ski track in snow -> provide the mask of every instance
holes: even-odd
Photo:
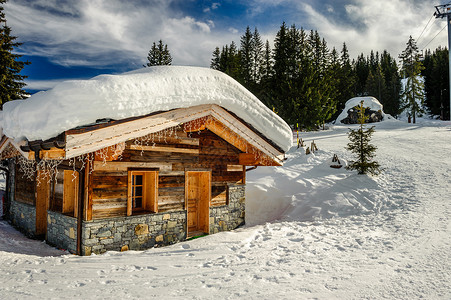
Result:
[[[167,299],[236,299],[242,297],[256,299],[451,299],[450,193],[451,189],[451,126],[402,125],[390,122],[378,124],[372,142],[378,146],[377,159],[385,170],[377,177],[361,176],[343,169],[334,170],[328,167],[328,162],[335,152],[343,160],[351,160],[351,155],[345,151],[347,127],[337,126],[332,130],[300,134],[308,145],[314,139],[320,150],[313,155],[307,156],[294,149],[289,152],[289,159],[283,168],[259,168],[248,173],[248,185],[256,187],[248,192],[255,194],[266,188],[266,194],[274,197],[280,196],[281,209],[272,212],[263,210],[249,213],[253,222],[264,215],[268,217],[268,222],[169,246],[145,251],[109,252],[103,255],[84,257],[69,255],[40,242],[26,239],[4,222],[0,222],[0,298],[23,299],[50,298],[154,298],[163,296]],[[247,198],[248,210],[258,206]]]

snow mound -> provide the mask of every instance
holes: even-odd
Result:
[[[381,192],[380,186],[375,178],[359,175],[346,169],[347,159],[343,158],[344,151],[334,152],[320,150],[306,156],[304,149],[298,149],[294,146],[287,154],[287,159],[282,167],[269,168],[261,167],[247,174],[246,185],[246,224],[250,226],[281,220],[311,221],[319,219],[329,219],[338,217],[359,216],[378,212],[382,209],[388,209],[394,205],[387,195]],[[336,152],[343,167],[338,169],[330,166],[336,164],[332,159]],[[345,128],[339,128],[339,132],[345,134]],[[318,142],[322,147],[323,141]]]
[[[374,111],[379,111],[379,109],[382,113],[383,119],[386,119],[387,114],[384,113],[382,104],[374,97],[370,96],[365,96],[367,97],[355,97],[350,99],[346,102],[345,107],[341,113],[337,118],[335,122],[335,124],[340,124],[341,121],[348,117],[348,111],[354,107],[360,105],[360,101],[364,101],[363,105],[364,107]]]
[[[5,103],[3,111],[0,115],[0,125],[3,129],[3,133],[12,139],[45,140],[51,138],[66,130],[93,123],[97,120],[105,118],[118,119],[144,115],[155,112],[187,107],[204,104],[216,104],[229,110],[250,124],[285,151],[292,146],[292,135],[290,127],[278,116],[269,109],[252,94],[236,81],[224,73],[207,68],[172,66],[159,66],[141,69],[117,75],[101,75],[88,80],[74,80],[62,82],[48,91],[36,93],[26,100],[18,100]]]

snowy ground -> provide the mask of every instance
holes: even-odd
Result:
[[[451,123],[425,121],[417,126],[390,120],[377,125],[373,143],[378,146],[377,159],[385,169],[379,177],[362,176],[343,169],[331,169],[328,163],[334,153],[346,161],[351,158],[344,148],[347,142],[347,126],[337,126],[325,131],[301,134],[308,145],[314,139],[320,150],[309,157],[295,149],[290,150],[285,166],[278,168],[259,168],[248,173],[247,208],[247,226],[232,232],[222,233],[168,247],[139,252],[109,252],[103,255],[84,257],[68,255],[41,242],[26,239],[3,221],[0,222],[0,298],[12,299],[61,298],[113,298],[222,299],[341,299],[451,299],[451,178]]]

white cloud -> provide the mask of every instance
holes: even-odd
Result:
[[[107,0],[81,0],[61,5],[61,1],[40,0],[30,5],[28,1],[19,1],[9,1],[5,6],[9,26],[13,28],[13,34],[19,37],[20,41],[25,43],[21,46],[22,54],[44,56],[56,63],[66,66],[71,65],[100,67],[120,62],[129,62],[133,65],[140,66],[145,63],[147,53],[152,43],[161,39],[167,44],[172,55],[174,64],[208,66],[214,47],[224,44],[231,37],[225,28],[224,34],[212,34],[211,30],[216,25],[212,20],[204,21],[196,19],[190,16],[177,14],[171,10],[171,1],[159,0],[147,1],[145,5],[136,6],[133,1]],[[204,48],[206,44],[212,47]]]
[[[26,88],[29,90],[47,90],[52,88],[59,83],[65,80],[66,79],[48,80],[34,80],[26,79],[25,82],[27,84]]]
[[[307,14],[309,23],[324,37],[330,46],[335,46],[340,49],[343,42],[346,42],[352,57],[356,57],[361,52],[368,54],[371,50],[378,51],[387,50],[396,58],[403,49],[410,35],[416,39],[434,12],[434,6],[432,2],[428,1],[412,3],[414,1],[402,0],[381,0],[377,1],[355,0],[352,5],[346,5],[345,9],[349,23],[339,22],[326,16],[308,4],[302,4],[299,8]],[[441,29],[441,25],[431,21],[429,28],[420,40],[418,44],[420,49]],[[445,34],[432,43],[428,47],[434,48],[441,44],[446,44]]]
[[[237,34],[239,32],[236,28],[230,27],[229,26],[228,31],[231,32],[233,34]]]

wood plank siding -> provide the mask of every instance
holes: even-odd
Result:
[[[120,160],[104,161],[94,161],[94,170],[90,176],[92,191],[92,219],[127,216],[128,174],[129,170],[142,169],[158,169],[158,191],[157,204],[158,212],[185,210],[185,171],[199,169],[211,171],[211,206],[227,205],[227,185],[244,183],[245,172],[239,169],[239,154],[242,152],[218,136],[208,130],[204,130],[187,134],[182,131],[177,132],[178,137],[170,137],[151,146],[147,145],[141,146],[136,140],[127,141]]]

